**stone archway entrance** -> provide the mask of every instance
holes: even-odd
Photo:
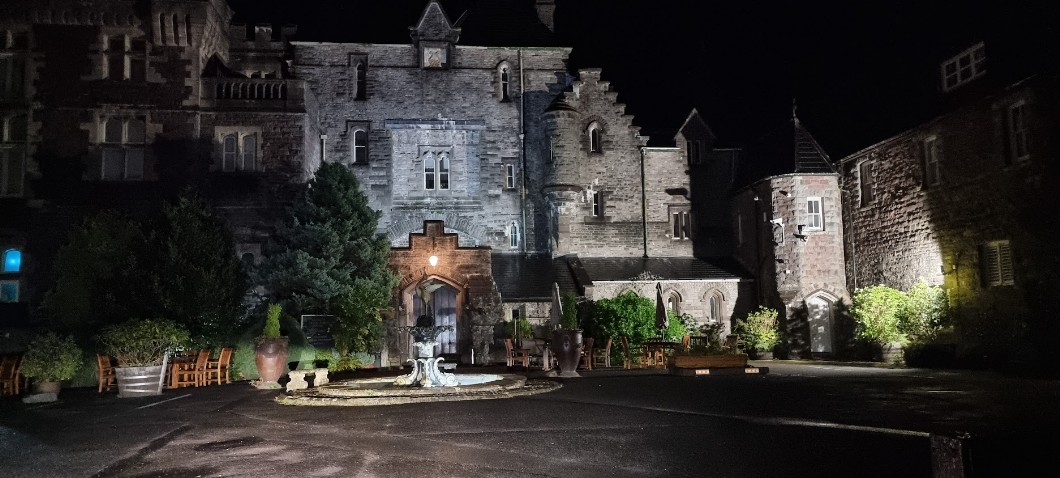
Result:
[[[460,354],[459,345],[463,338],[462,329],[463,321],[457,319],[461,308],[458,304],[463,302],[460,291],[447,283],[441,281],[441,287],[433,291],[429,300],[431,311],[422,311],[422,302],[418,286],[411,289],[412,314],[408,319],[409,323],[414,325],[418,317],[425,314],[432,314],[434,318],[434,324],[440,326],[451,326],[452,330],[440,333],[437,337],[438,344],[435,348],[435,356]],[[434,279],[429,279],[423,282],[430,282]]]
[[[385,349],[387,366],[401,366],[411,357],[412,347],[408,333],[398,333],[399,327],[413,325],[422,313],[418,287],[427,281],[443,285],[433,291],[431,299],[437,325],[454,325],[454,331],[441,334],[436,354],[446,357],[447,362],[471,363],[472,336],[470,318],[465,317],[467,304],[471,304],[478,297],[488,297],[495,289],[493,282],[490,248],[481,246],[464,247],[460,245],[457,233],[446,232],[443,221],[424,221],[423,231],[410,233],[407,247],[392,247],[389,259],[390,267],[400,278],[399,286],[394,290],[394,314],[387,324],[388,336]]]
[[[807,315],[810,336],[811,354],[831,354],[833,350],[833,306],[836,300],[830,296],[823,293],[817,293],[806,299]]]

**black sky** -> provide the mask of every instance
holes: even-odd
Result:
[[[1014,49],[1024,64],[1055,65],[1060,18],[1050,2],[1011,2],[980,0],[927,2],[903,0],[839,2],[783,1],[629,0],[557,0],[556,27],[559,44],[574,47],[570,68],[601,67],[645,133],[665,140],[693,107],[700,110],[724,146],[740,146],[788,122],[795,98],[799,117],[833,158],[838,158],[934,116],[937,97],[937,68],[941,61],[978,41],[988,40],[988,46],[1003,40],[1024,47]],[[373,41],[404,42],[427,0],[230,0],[240,22],[299,23],[299,38],[310,40],[351,40],[364,30]],[[453,21],[466,9],[486,0],[441,0]]]

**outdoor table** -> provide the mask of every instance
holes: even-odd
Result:
[[[655,359],[657,355],[661,355],[663,359],[662,366],[665,366],[666,362],[672,355],[677,346],[677,342],[666,340],[649,340],[644,343],[645,350],[650,360],[656,365],[660,365]]]
[[[167,371],[168,377],[167,383],[169,388],[177,388],[176,381],[177,373],[181,368],[183,366],[194,363],[197,357],[197,354],[187,354],[179,353],[173,355],[170,359],[169,366]]]

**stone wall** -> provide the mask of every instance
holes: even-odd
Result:
[[[721,301],[719,322],[725,325],[724,335],[731,333],[736,318],[740,318],[746,311],[741,299],[751,292],[742,282],[734,280],[728,281],[689,280],[681,281],[665,281],[661,281],[664,298],[673,293],[680,297],[678,312],[690,314],[699,324],[707,323],[709,298],[713,296]],[[657,296],[656,285],[657,281],[636,281],[612,282],[594,281],[592,300],[597,300],[615,297],[630,290],[655,302]]]
[[[525,171],[520,126],[526,129],[525,165],[545,163],[547,150],[542,127],[536,124],[558,86],[569,48],[522,49],[454,46],[448,69],[420,69],[417,48],[413,45],[294,43],[295,74],[306,79],[319,100],[322,130],[328,137],[325,154],[328,160],[348,163],[359,177],[373,207],[383,212],[379,229],[388,230],[397,225],[432,219],[450,218],[446,224],[456,225],[462,216],[475,224],[474,230],[464,231],[482,245],[510,251],[513,220],[522,228],[522,187]],[[453,147],[451,183],[449,191],[425,191],[422,180],[422,161],[417,154],[421,147]],[[548,242],[538,237],[533,199],[525,203],[529,233],[518,231],[523,238],[529,238],[527,250],[535,250]],[[353,132],[360,127],[368,132],[368,162],[352,165]],[[509,102],[499,99],[499,66],[503,64],[511,67]],[[356,66],[367,64],[365,99],[357,99]],[[514,166],[515,187],[507,187],[506,166]],[[524,124],[520,124],[520,106],[525,107]],[[409,231],[389,231],[393,238]],[[524,92],[520,94],[520,70]]]
[[[914,128],[843,158],[847,273],[852,288],[883,284],[905,290],[920,280],[945,287],[955,308],[959,334],[969,342],[1005,344],[1022,335],[1019,317],[1028,314],[1027,287],[1044,277],[1041,258],[1055,254],[1047,223],[1040,219],[1051,215],[1056,202],[1047,190],[1053,177],[1045,165],[1055,160],[1055,148],[1049,138],[1058,121],[1053,109],[1058,89],[1055,77],[1045,76],[1020,83],[994,96],[979,99]],[[990,241],[1011,241],[1012,284],[996,285],[983,284],[981,247]],[[1017,159],[1012,149],[1009,113],[1011,106],[1023,104],[1029,151],[1027,158]],[[929,137],[941,144],[938,181],[934,184],[926,174],[923,145]],[[875,197],[870,200],[862,197],[863,187],[871,187]],[[869,164],[871,182],[862,176],[863,164]]]
[[[598,68],[579,71],[579,79],[572,84],[572,91],[563,93],[549,112],[546,123],[553,132],[554,164],[546,180],[545,191],[551,200],[553,255],[576,253],[584,257],[644,255],[644,247],[641,172],[641,148],[647,144],[647,138],[639,135],[639,127],[633,126],[631,115],[626,114],[624,104],[617,102],[617,93],[611,89],[610,82],[601,80]],[[590,149],[590,128],[598,128],[600,141],[597,152]],[[677,154],[670,154],[671,159],[679,158]],[[599,199],[594,209],[594,197]]]

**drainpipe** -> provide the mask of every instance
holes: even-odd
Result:
[[[646,188],[645,165],[645,157],[644,148],[640,147],[641,179],[642,213],[642,227],[643,249],[643,258],[649,258],[648,249],[647,229],[646,212]]]
[[[522,57],[522,50],[517,50],[519,69],[519,81],[520,95],[519,118],[520,159],[521,165],[521,190],[520,194],[521,228],[521,251],[525,254],[527,251],[527,240],[528,234],[526,226],[527,172],[525,137],[525,94],[524,71]]]

